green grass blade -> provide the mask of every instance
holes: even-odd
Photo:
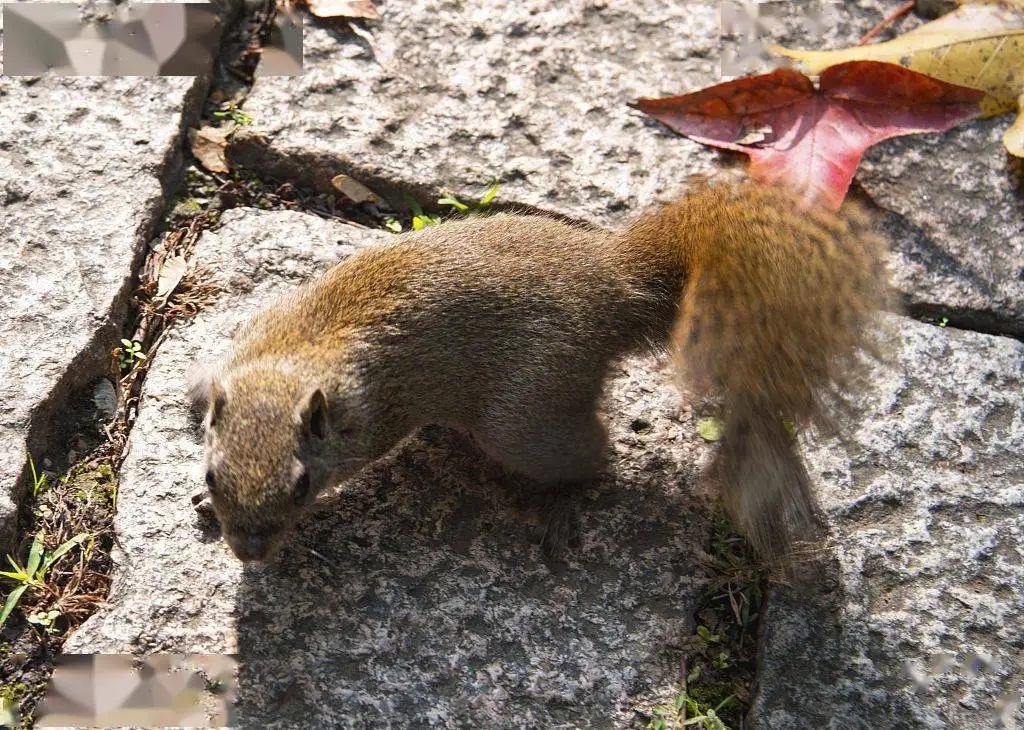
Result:
[[[44,571],[54,564],[54,562],[66,553],[73,547],[80,544],[86,539],[90,537],[89,533],[83,532],[66,541],[55,550],[52,554],[48,555],[44,564]]]
[[[34,538],[30,551],[29,557],[26,566],[26,573],[30,576],[35,576],[43,557],[44,548],[40,533],[37,534]]]
[[[448,205],[453,207],[464,214],[470,210],[469,206],[460,201],[453,196],[445,196],[436,201],[441,205]]]
[[[5,603],[2,613],[0,613],[0,628],[4,625],[16,606],[21,596],[28,588],[28,584],[23,584],[14,588],[8,596]]]
[[[496,182],[479,202],[479,207],[486,207],[491,203],[496,196],[500,187],[500,183]]]
[[[33,483],[33,496],[37,496],[41,489],[46,487],[46,483],[47,479],[45,473],[41,478],[37,471],[30,451],[28,453],[28,458],[32,475]]]
[[[405,198],[411,212],[414,218],[423,216],[423,212],[422,208],[418,202],[410,196],[406,195]]]

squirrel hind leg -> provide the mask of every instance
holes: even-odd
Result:
[[[580,501],[585,489],[596,481],[605,467],[607,452],[607,432],[593,410],[582,410],[562,413],[556,418],[535,414],[533,420],[523,411],[520,428],[512,428],[512,423],[506,419],[498,430],[485,428],[473,433],[481,448],[508,472],[528,480],[529,501],[535,505],[539,526],[538,540],[545,559],[550,563],[561,562],[566,552],[580,545]]]
[[[555,408],[556,399],[533,408],[519,406],[515,412],[502,411],[485,420],[472,430],[472,435],[481,449],[509,471],[526,477],[539,484],[553,485],[591,480],[597,476],[605,466],[607,443],[607,433],[592,404],[588,403],[577,408]]]
[[[769,565],[787,575],[793,575],[794,543],[814,543],[821,540],[824,522],[811,485],[810,478],[798,452],[794,438],[778,417],[747,413],[734,415],[727,422],[726,435],[712,465],[711,473],[722,485],[726,507],[744,532],[759,556]]]

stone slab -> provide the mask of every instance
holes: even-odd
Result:
[[[109,602],[71,637],[65,650],[77,652],[234,652],[239,656],[238,722],[242,727],[499,726],[565,727],[627,725],[635,721],[634,707],[671,701],[678,687],[679,655],[671,647],[692,633],[691,614],[706,579],[698,566],[699,551],[709,538],[709,517],[694,488],[710,450],[696,435],[695,421],[657,362],[631,362],[613,384],[607,410],[614,447],[612,475],[585,500],[581,547],[564,567],[546,565],[535,542],[533,514],[469,443],[442,429],[427,429],[322,502],[286,546],[278,563],[243,568],[222,543],[195,524],[189,498],[204,487],[200,430],[183,403],[185,372],[195,360],[215,359],[238,324],[259,307],[345,255],[390,234],[363,232],[299,213],[271,213],[240,209],[225,213],[223,229],[203,236],[196,249],[201,260],[217,260],[216,279],[226,290],[216,304],[170,334],[151,364],[119,489],[115,580]]]
[[[1024,719],[1024,712],[1013,710],[1024,689],[1024,432],[1024,344],[1014,340],[900,320],[893,363],[872,373],[877,392],[858,402],[855,422],[843,440],[820,441],[806,452],[831,527],[838,552],[819,593],[780,592],[771,600],[762,629],[760,693],[751,714],[751,727],[778,730],[802,728],[946,728],[1017,727]]]
[[[45,451],[56,420],[60,419],[70,394],[109,372],[111,353],[125,324],[134,275],[165,202],[165,186],[180,168],[182,127],[197,114],[207,83],[190,78],[73,78],[0,76],[0,265],[0,553],[13,549],[14,517],[27,474],[27,449],[38,457]]]

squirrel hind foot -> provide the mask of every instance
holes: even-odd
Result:
[[[547,563],[564,563],[566,555],[571,551],[578,550],[581,544],[581,524],[579,499],[581,490],[576,486],[558,485],[552,487],[544,496],[537,508],[538,515],[540,519],[539,539],[542,555]]]

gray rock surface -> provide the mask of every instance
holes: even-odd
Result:
[[[242,727],[314,727],[407,725],[572,727],[631,723],[634,708],[672,700],[679,680],[679,654],[670,648],[692,632],[691,615],[705,580],[697,564],[710,524],[693,490],[708,449],[696,436],[694,419],[655,362],[630,363],[615,382],[607,405],[615,452],[611,474],[586,500],[581,547],[564,566],[548,566],[539,555],[530,503],[461,437],[440,429],[428,429],[331,496],[305,521],[276,564],[242,569],[220,540],[196,527],[189,498],[203,486],[201,436],[183,401],[184,374],[194,361],[215,358],[238,323],[279,294],[378,236],[299,214],[238,210],[227,213],[223,229],[203,235],[197,250],[200,260],[218,260],[217,279],[226,289],[218,302],[166,339],[152,365],[121,477],[116,525],[120,549],[110,602],[70,638],[68,652],[237,652],[240,664],[237,714]]]
[[[66,420],[68,395],[109,372],[110,354],[124,325],[134,274],[165,202],[163,186],[180,164],[180,127],[195,114],[207,84],[189,79],[76,78],[0,77],[0,265],[0,553],[11,550],[15,512],[27,471],[26,449],[40,455],[58,418]]]
[[[896,253],[895,280],[913,308],[939,317],[947,316],[955,325],[1024,337],[1024,163],[1009,156],[1000,139],[1012,121],[1012,115],[972,122],[941,135],[922,135],[891,140],[868,151],[856,177],[872,201],[888,214],[882,221]]]
[[[466,195],[485,191],[495,177],[503,180],[502,199],[606,223],[650,200],[665,186],[677,183],[687,174],[710,169],[718,153],[674,137],[625,106],[637,96],[676,93],[716,82],[719,70],[717,54],[719,23],[715,4],[645,1],[627,4],[598,2],[453,2],[419,0],[381,5],[382,19],[357,35],[341,24],[330,26],[309,22],[305,30],[305,76],[295,79],[259,78],[245,107],[254,117],[256,130],[270,136],[277,150],[314,158],[323,167],[350,170],[367,183],[377,179],[426,192],[445,186]]]
[[[721,155],[677,136],[625,105],[636,97],[680,94],[719,82],[721,50],[719,4],[649,0],[625,4],[591,0],[567,3],[417,0],[382,4],[382,20],[355,34],[344,23],[327,26],[307,23],[304,78],[260,78],[245,106],[271,147],[249,154],[246,164],[266,167],[276,155],[299,162],[289,169],[326,188],[334,173],[351,173],[386,194],[397,186],[412,190],[428,203],[441,186],[469,197],[481,193],[495,176],[503,181],[500,199],[606,225],[619,225],[656,201],[674,196],[688,175],[709,171]],[[893,214],[887,222],[895,245],[896,281],[912,305],[1001,332],[1024,333],[1024,236],[1019,173],[1014,173],[998,138],[1011,120],[1005,116],[944,135],[922,135],[889,142],[871,153],[859,177],[872,200]],[[772,38],[791,47],[838,48],[851,46],[891,8],[868,1],[833,5],[819,33],[808,21],[815,2],[796,3]]]
[[[858,403],[856,423],[841,441],[823,441],[806,452],[833,532],[838,556],[820,593],[777,592],[763,624],[761,692],[752,715],[754,728],[953,728],[1016,727],[1024,718],[1014,707],[1024,689],[1024,377],[1024,344],[1013,340],[899,320],[897,350],[891,364],[872,375],[878,391]],[[1005,710],[1006,725],[997,721]]]

